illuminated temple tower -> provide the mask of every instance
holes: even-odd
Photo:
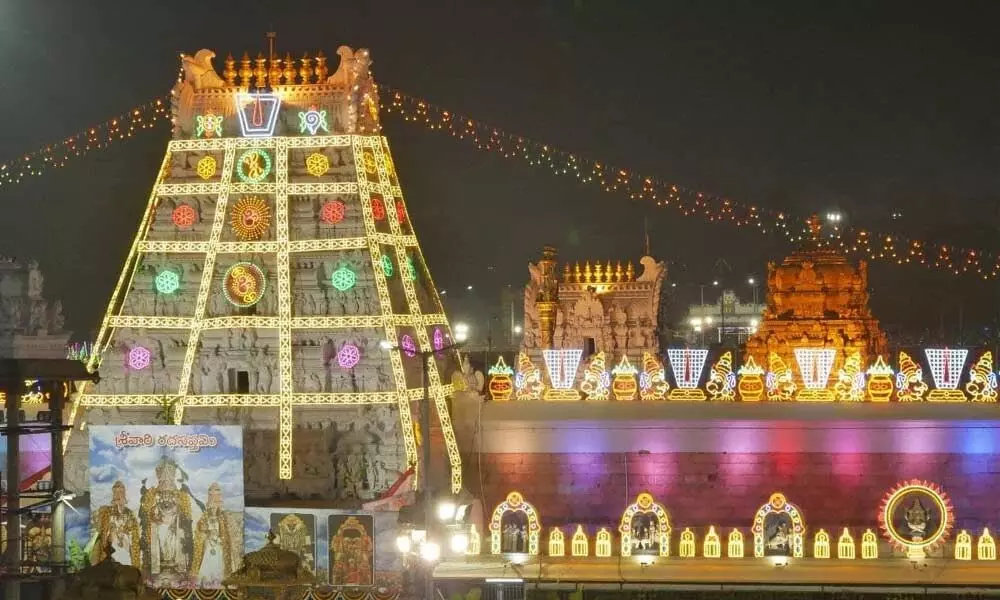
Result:
[[[227,59],[221,78],[212,67],[213,53],[207,50],[182,58],[184,72],[172,92],[173,134],[95,344],[91,366],[100,366],[101,382],[87,391],[75,413],[76,424],[142,424],[165,418],[177,423],[243,424],[244,430],[246,496],[361,501],[379,496],[416,462],[418,449],[412,413],[423,394],[420,351],[441,350],[450,344],[450,330],[412,227],[386,139],[380,135],[379,104],[368,51],[340,47],[340,65],[331,76],[322,53],[311,59]],[[458,489],[462,470],[446,405],[455,356],[444,350],[429,361],[429,391],[451,464],[433,471]],[[70,490],[86,489],[86,435],[71,436],[67,472]]]
[[[871,364],[877,356],[886,354],[886,338],[868,307],[867,263],[863,260],[856,268],[842,255],[828,249],[795,252],[778,265],[768,263],[767,296],[766,309],[757,332],[747,341],[746,350],[761,365],[767,365],[769,355],[774,352],[789,365],[796,365],[795,348],[831,348],[836,350],[832,367],[834,374],[852,352],[859,352],[862,365]]]

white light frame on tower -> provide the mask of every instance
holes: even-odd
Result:
[[[545,391],[545,400],[576,400],[580,398],[579,392],[572,387],[582,358],[582,349],[574,348],[565,348],[561,349],[543,349],[543,357],[552,387]]]
[[[697,387],[702,377],[708,354],[708,350],[703,348],[667,348],[667,354],[676,385],[669,393],[668,397],[672,400],[693,400],[698,401],[706,399],[705,392]],[[691,361],[689,364],[693,377],[689,378],[684,377],[683,365],[684,361]]]
[[[946,348],[925,348],[924,350],[935,388],[929,391],[926,401],[947,402],[963,402],[967,400],[966,396],[959,386],[968,356],[968,349],[960,348],[952,349]],[[948,377],[945,379],[946,369]]]
[[[214,138],[170,141],[126,263],[117,282],[91,353],[88,369],[96,369],[117,328],[189,329],[189,336],[177,394],[158,395],[142,394],[126,395],[88,394],[85,384],[80,400],[71,406],[69,421],[74,424],[80,407],[109,406],[123,407],[162,406],[164,400],[175,401],[174,422],[182,424],[186,407],[231,407],[278,408],[279,417],[279,478],[292,478],[293,406],[397,404],[408,465],[417,466],[417,449],[410,403],[423,399],[423,387],[408,388],[399,352],[389,354],[396,391],[322,394],[295,392],[292,377],[292,330],[314,329],[381,328],[386,339],[398,345],[400,327],[411,329],[421,351],[433,349],[427,327],[449,325],[437,294],[430,294],[432,312],[423,314],[412,280],[401,278],[409,312],[393,313],[386,279],[380,269],[373,269],[381,308],[381,315],[305,317],[292,317],[289,254],[296,252],[368,248],[373,265],[380,265],[383,247],[392,248],[396,255],[424,259],[415,235],[403,233],[396,219],[389,219],[390,232],[377,232],[371,210],[371,198],[375,193],[399,203],[404,202],[402,192],[389,168],[387,140],[378,135],[341,135],[305,137]],[[189,394],[189,385],[202,331],[245,327],[278,329],[279,393],[266,395]],[[141,266],[141,255],[150,252],[203,253],[205,257],[193,315],[189,317],[166,317],[125,314],[125,296]],[[278,316],[205,316],[218,254],[267,252],[276,253]],[[288,214],[288,196],[296,194],[336,194],[357,192],[364,217],[365,237],[290,241]],[[208,242],[145,240],[162,195],[215,194],[216,204]],[[230,194],[271,193],[275,201],[275,240],[263,242],[221,242]],[[321,148],[350,147],[355,155],[356,182],[311,184],[288,183],[288,150]],[[172,154],[185,151],[220,152],[225,156],[219,182],[206,184],[164,184]],[[451,469],[451,492],[458,493],[462,487],[461,460],[447,405],[454,386],[442,383],[437,361],[429,361],[428,392],[438,415]],[[233,178],[236,155],[249,147],[271,149],[275,159],[275,183],[235,183]],[[378,182],[370,181],[364,165],[375,161]],[[429,272],[424,283],[434,289]],[[64,452],[69,437],[64,436]]]
[[[242,135],[247,138],[262,138],[272,137],[281,107],[281,98],[279,94],[268,92],[254,92],[252,93],[236,93],[235,98],[235,107],[238,117]],[[258,102],[272,104],[273,106],[268,114],[266,123],[261,126],[254,126],[248,122],[245,110],[248,103]]]
[[[833,365],[836,357],[836,352],[835,348],[816,347],[794,348],[795,358],[805,389],[801,390],[795,398],[800,401],[834,401],[833,391],[828,389],[829,379],[833,369]]]

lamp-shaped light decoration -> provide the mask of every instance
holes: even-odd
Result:
[[[905,352],[901,351],[899,357],[899,371],[896,375],[896,380],[897,398],[899,402],[906,402],[923,401],[928,388],[927,384],[923,380],[922,368],[913,361],[911,357]]]
[[[984,528],[982,535],[979,538],[977,546],[977,558],[980,560],[996,560],[996,547],[994,539],[987,528]]]
[[[587,400],[594,400],[601,401],[609,399],[610,383],[610,377],[606,369],[606,361],[604,352],[602,351],[592,356],[590,361],[583,375],[583,380],[580,385],[580,391],[586,395]]]
[[[490,376],[489,389],[490,394],[493,401],[508,401],[511,397],[513,393],[513,370],[506,364],[502,355],[500,355],[495,365],[488,370],[488,375]]]
[[[885,363],[883,358],[880,354],[874,363],[867,371],[868,378],[866,386],[869,398],[873,402],[889,402],[893,391],[894,386],[893,377],[894,373],[891,367]]]
[[[855,541],[846,527],[845,527],[843,532],[838,541],[838,559],[855,559],[856,555]]]
[[[623,355],[621,361],[612,370],[613,377],[612,388],[616,400],[621,401],[629,401],[634,399],[638,390],[637,377],[638,371],[629,361],[627,355]]]
[[[825,530],[821,528],[817,532],[814,538],[813,557],[819,559],[830,559],[830,539],[829,535]]]
[[[925,352],[931,372],[935,387],[927,396],[927,401],[944,402],[962,402],[967,400],[962,390],[958,388],[968,351],[967,349],[927,348]]]
[[[665,372],[663,365],[652,353],[644,352],[642,362],[642,371],[639,378],[640,388],[640,397],[642,401],[663,400],[669,390],[669,385],[666,379]]]
[[[794,399],[797,390],[797,386],[794,381],[793,372],[786,364],[784,360],[776,352],[770,352],[768,362],[768,372],[766,377],[767,397],[769,401],[790,401]]]
[[[694,558],[696,554],[696,546],[695,535],[689,528],[685,528],[680,536],[679,555],[682,558]]]
[[[466,555],[479,555],[481,552],[481,535],[476,525],[474,524],[470,524],[469,537],[469,542],[466,551]]]
[[[745,363],[738,371],[739,376],[738,391],[743,402],[756,402],[761,400],[764,396],[765,388],[763,376],[765,372],[755,361],[752,355],[748,355]]]
[[[956,536],[954,556],[955,560],[972,560],[972,539],[970,534],[966,530],[961,530]]]
[[[726,351],[720,356],[718,360],[711,368],[706,388],[710,400],[717,401],[735,401],[736,377],[732,368],[732,352]]]
[[[583,529],[582,525],[578,525],[571,539],[571,554],[575,557],[585,557],[589,555],[589,542],[586,534]]]
[[[597,533],[595,539],[595,556],[602,558],[606,558],[611,556],[612,548],[612,540],[611,533],[606,528],[602,527]]]
[[[970,378],[964,388],[973,402],[997,402],[997,377],[993,369],[993,358],[991,351],[985,351],[970,370]]]
[[[862,370],[860,352],[854,351],[847,358],[844,365],[838,372],[837,381],[834,385],[834,392],[837,400],[843,402],[863,402],[865,395],[865,374]]]
[[[703,557],[708,558],[721,558],[721,542],[719,536],[716,531],[714,526],[711,526],[703,541]]]
[[[738,529],[734,528],[730,533],[728,537],[728,549],[727,556],[730,558],[744,558],[744,540],[742,532]]]
[[[556,527],[550,530],[550,533],[548,545],[548,555],[552,557],[561,557],[565,555],[565,541],[564,534],[560,528]]]
[[[541,371],[533,363],[528,355],[524,352],[520,352],[518,356],[517,366],[517,370],[514,381],[514,386],[515,396],[517,400],[537,400],[541,399],[544,386],[542,379]]]
[[[861,547],[862,559],[867,560],[878,558],[878,541],[875,532],[867,528],[862,537]]]

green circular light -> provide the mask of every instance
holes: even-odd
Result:
[[[356,283],[356,275],[353,270],[345,266],[342,266],[335,271],[331,277],[331,284],[339,291],[343,292],[353,288]]]
[[[383,271],[386,277],[392,277],[393,273],[393,267],[391,259],[388,255],[383,255],[381,260],[382,266]]]
[[[236,167],[237,174],[240,180],[247,183],[257,183],[262,181],[267,178],[271,171],[272,167],[272,161],[268,153],[261,149],[249,149],[240,155]]]
[[[412,257],[406,257],[405,267],[406,273],[410,280],[415,281],[417,278],[417,274],[415,266]]]
[[[171,294],[178,290],[180,285],[179,275],[175,271],[169,270],[163,270],[158,273],[155,278],[155,286],[157,291],[162,294]]]

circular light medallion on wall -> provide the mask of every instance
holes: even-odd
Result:
[[[146,348],[142,346],[133,346],[128,353],[128,366],[133,370],[141,370],[147,368],[151,362],[151,352]]]
[[[215,158],[211,156],[205,156],[199,160],[196,166],[196,172],[202,179],[207,180],[211,178],[216,174],[217,168],[217,163]]]
[[[356,274],[349,267],[341,266],[331,275],[331,283],[336,290],[343,292],[353,288],[356,283]]]
[[[242,308],[252,306],[260,300],[264,292],[266,285],[265,275],[261,268],[250,262],[240,262],[230,266],[225,275],[223,289],[226,299],[235,306]]]
[[[395,203],[396,213],[397,219],[400,224],[404,224],[406,219],[406,215],[405,208],[402,201],[400,200]]]
[[[316,152],[309,155],[306,159],[305,163],[307,172],[316,177],[320,177],[328,172],[330,167],[330,163],[327,156],[318,152]]]
[[[408,256],[404,264],[406,273],[408,277],[411,281],[416,281],[417,277],[416,269],[412,257]]]
[[[237,174],[240,180],[246,183],[258,183],[264,181],[271,172],[272,166],[272,162],[271,158],[267,152],[261,149],[249,149],[240,156],[237,163]]]
[[[337,224],[344,220],[346,213],[346,207],[345,203],[339,200],[333,200],[323,204],[320,211],[320,220],[327,224]]]
[[[371,203],[372,214],[374,219],[380,221],[385,219],[386,215],[386,211],[385,206],[381,198],[375,197],[377,198],[372,198]]]
[[[233,207],[231,217],[231,224],[233,232],[242,240],[257,240],[264,236],[269,226],[271,217],[270,208],[265,200],[257,196],[248,196],[240,199]]]
[[[338,364],[341,368],[350,369],[357,365],[360,360],[360,350],[354,344],[346,343],[339,351],[337,355]]]
[[[388,255],[383,255],[381,259],[382,268],[383,272],[386,277],[392,277],[394,271],[392,261]]]
[[[194,208],[187,204],[179,204],[172,212],[171,218],[176,227],[183,229],[187,229],[191,228],[197,219],[197,214]]]
[[[162,294],[172,294],[180,287],[180,279],[178,273],[168,269],[166,269],[159,272],[156,276],[154,282],[157,291]]]
[[[435,351],[440,351],[444,346],[444,336],[442,330],[439,328],[434,328],[432,338],[432,343]]]

